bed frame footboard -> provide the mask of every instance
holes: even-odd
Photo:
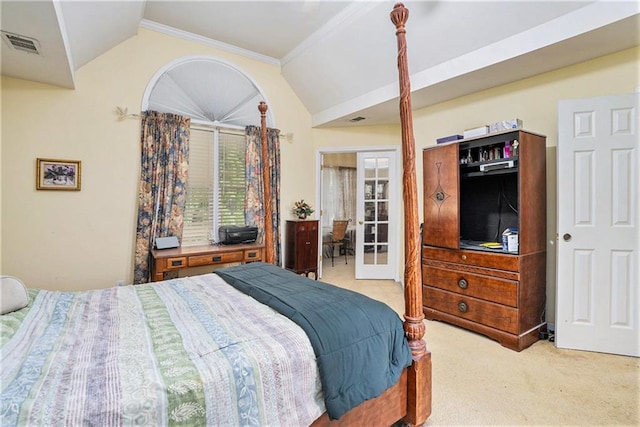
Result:
[[[408,369],[405,369],[397,383],[379,396],[373,399],[364,402],[346,413],[338,420],[330,420],[326,412],[312,424],[312,427],[343,426],[353,427],[370,426],[384,426],[388,427],[405,417],[407,412],[408,400]]]

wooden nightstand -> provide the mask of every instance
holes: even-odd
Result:
[[[313,273],[317,281],[318,257],[318,220],[286,220],[286,241],[285,268],[299,274],[309,275],[309,273]]]

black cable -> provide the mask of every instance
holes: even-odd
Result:
[[[511,204],[507,198],[506,194],[504,190],[504,181],[502,178],[500,181],[500,190],[502,198],[504,198],[504,200],[509,207],[514,213],[518,214],[518,209],[517,209]]]

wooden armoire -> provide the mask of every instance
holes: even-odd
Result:
[[[424,213],[422,257],[423,291],[423,309],[427,319],[444,321],[485,335],[514,350],[520,351],[538,340],[540,332],[545,329],[546,267],[546,138],[541,135],[517,129],[492,134],[429,147],[423,150]],[[512,236],[510,247],[502,242],[505,231]]]

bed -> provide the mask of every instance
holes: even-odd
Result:
[[[1,425],[272,425],[295,426],[354,425],[389,426],[401,419],[408,425],[422,425],[431,413],[431,356],[425,345],[421,297],[420,250],[414,149],[404,26],[409,12],[399,3],[390,14],[397,35],[402,133],[405,237],[405,313],[403,322],[388,306],[358,294],[293,274],[273,265],[273,234],[265,227],[265,261],[220,269],[214,273],[141,285],[80,292],[59,292],[29,289],[26,306],[3,315],[0,320]],[[265,224],[272,223],[267,168],[265,168]],[[258,106],[262,119],[263,153],[266,148],[266,103]]]
[[[2,316],[2,390],[1,425],[92,425],[101,426],[124,425],[308,425],[324,411],[315,357],[304,332],[270,309],[224,283],[216,274],[171,281],[82,292],[59,292],[30,290],[30,302],[27,308]]]
[[[309,425],[326,410],[336,419],[369,397],[374,397],[395,383],[411,360],[400,320],[386,305],[349,291],[307,279],[270,264],[256,263],[220,269],[215,273],[140,285],[79,292],[31,290],[27,307],[2,316],[2,398],[1,425],[7,425]],[[347,323],[358,327],[339,328]]]

